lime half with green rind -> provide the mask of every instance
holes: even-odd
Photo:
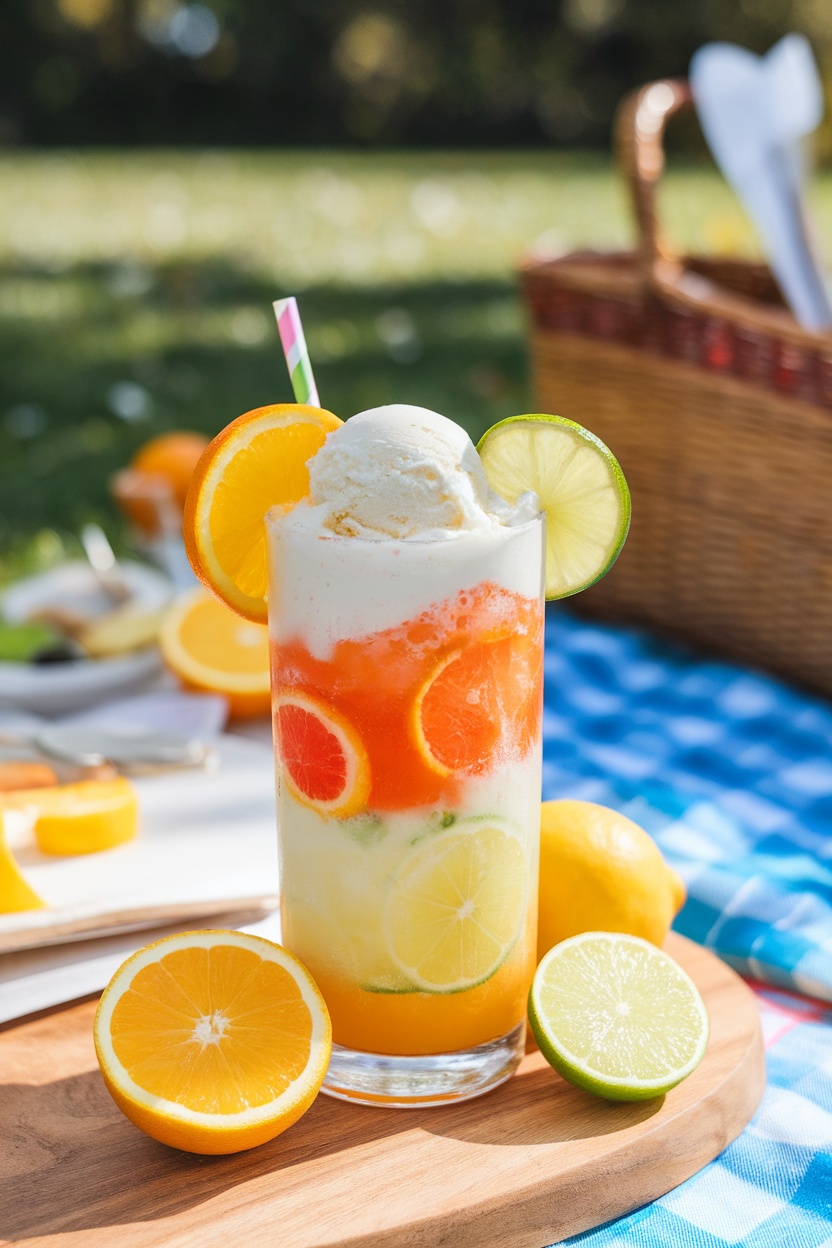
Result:
[[[477,446],[490,487],[512,506],[528,490],[536,494],[547,521],[545,571],[546,599],[559,599],[576,594],[596,583],[612,566],[621,551],[629,529],[631,510],[630,491],[618,461],[604,443],[595,435],[573,421],[555,415],[531,414],[510,417],[496,424],[485,433]]]
[[[576,1086],[607,1099],[626,1101],[646,1100],[665,1094],[693,1072],[705,1053],[709,1034],[708,1012],[694,983],[675,960],[645,939],[619,933],[589,932],[565,939],[548,952],[537,967],[529,997],[529,1021],[541,1053],[559,1074]]]

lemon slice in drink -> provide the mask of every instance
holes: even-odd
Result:
[[[483,436],[477,447],[491,488],[513,505],[526,491],[535,491],[547,519],[545,580],[547,599],[565,598],[591,586],[609,570],[623,546],[629,528],[631,504],[628,486],[617,460],[602,441],[579,424],[554,415],[532,414],[508,418],[491,427]]]
[[[552,948],[537,968],[529,998],[529,1018],[537,1043],[546,1060],[570,1083],[608,1099],[634,1101],[656,1097],[670,1090],[695,1069],[705,1052],[710,1031],[707,1011],[694,983],[673,959],[645,939],[617,933],[591,932],[571,937]]]
[[[496,821],[456,823],[451,829],[418,843],[391,880],[384,911],[384,928],[390,958],[409,982],[424,991],[446,993],[462,991],[486,980],[500,967],[518,938],[525,913],[528,868],[524,846],[519,837]]]

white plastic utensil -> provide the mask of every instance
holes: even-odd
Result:
[[[112,732],[100,729],[71,726],[54,726],[29,735],[0,733],[0,745],[17,748],[27,748],[55,761],[82,768],[97,768],[109,763],[124,773],[138,774],[174,768],[204,767],[212,761],[214,754],[212,747],[201,740],[172,733],[150,732]]]
[[[808,42],[798,35],[789,35],[761,59],[738,46],[723,43],[707,44],[692,57],[690,82],[702,129],[716,162],[741,199],[761,235],[771,266],[795,317],[807,328],[818,330],[832,326],[832,308],[821,269],[813,250],[802,203],[805,168],[801,147],[803,139],[816,127],[822,114],[822,100],[816,68]]]
[[[80,540],[90,565],[95,573],[101,586],[116,605],[124,604],[132,598],[133,592],[117,560],[111,545],[103,530],[98,524],[88,523],[81,529]]]

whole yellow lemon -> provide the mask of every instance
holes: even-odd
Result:
[[[687,897],[683,881],[665,861],[656,845],[641,827],[615,810],[593,803],[575,800],[544,801],[541,806],[541,845],[539,903],[538,959],[561,940],[586,931],[606,931],[633,934],[661,946],[673,919]]]

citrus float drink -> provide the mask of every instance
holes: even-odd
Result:
[[[269,624],[277,772],[283,939],[311,970],[332,1013],[334,1048],[324,1087],[333,1095],[386,1104],[430,1104],[476,1095],[508,1077],[522,1055],[526,996],[534,967],[539,831],[543,597],[562,598],[589,586],[613,564],[626,536],[631,504],[620,466],[602,442],[575,422],[544,414],[510,417],[486,432],[476,450],[462,429],[435,413],[399,405],[362,413],[347,421],[303,401],[253,409],[220,431],[198,463],[186,504],[183,529],[191,564],[202,582],[245,619]]]
[[[268,521],[273,707],[278,767],[278,810],[283,940],[313,973],[331,1013],[335,1043],[325,1090],[350,1098],[399,1104],[440,1102],[476,1094],[509,1077],[523,1051],[526,999],[535,965],[539,828],[543,613],[542,596],[543,520],[499,505],[465,527],[430,529],[416,516],[417,533],[397,537],[355,522],[357,514],[314,505],[272,515]],[[325,495],[312,463],[312,500]]]

